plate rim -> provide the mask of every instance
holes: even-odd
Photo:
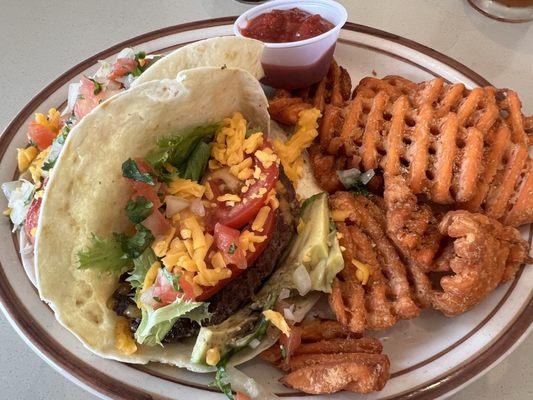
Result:
[[[37,328],[31,324],[32,318],[6,278],[2,265],[0,263],[0,308],[16,331],[35,352],[55,369],[59,370],[72,381],[93,393],[115,399],[153,399],[153,396],[99,371],[88,372],[79,366],[80,360],[76,359],[76,364],[54,351],[61,347],[56,341],[41,327]],[[530,294],[529,302],[522,308],[521,312],[503,333],[489,346],[481,351],[471,363],[454,367],[445,375],[387,399],[430,399],[450,395],[471,381],[481,376],[509,354],[527,335],[533,321],[533,298]],[[39,104],[46,100],[50,95],[74,77],[96,63],[100,59],[106,58],[125,47],[131,47],[161,37],[188,31],[230,24],[234,22],[236,15],[195,21],[162,28],[139,35],[116,44],[89,57],[73,66],[53,80],[27,102],[0,134],[0,160],[4,157],[6,151],[13,138],[27,119]],[[491,86],[490,82],[462,63],[421,43],[375,28],[347,21],[343,29],[382,38],[407,47],[439,61],[464,75],[480,86]],[[530,225],[529,235],[531,240],[533,229]],[[15,298],[19,305],[13,304],[10,299]],[[51,341],[45,342],[42,337],[47,337]]]

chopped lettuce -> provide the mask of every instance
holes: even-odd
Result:
[[[189,158],[197,147],[200,142],[211,142],[218,127],[218,123],[196,127],[182,134],[170,137],[166,137],[160,138],[157,142],[157,148],[150,152],[146,158],[153,168],[159,170],[167,163],[178,169],[183,174],[186,169],[186,163]]]
[[[79,269],[90,269],[106,273],[118,273],[127,267],[131,267],[132,261],[124,251],[120,242],[113,238],[105,240],[101,239],[93,233],[90,241],[90,245],[86,249],[79,251],[77,255],[78,257]]]
[[[8,202],[8,206],[10,210],[10,218],[14,226],[14,230],[21,226],[24,222],[29,208],[33,199],[35,188],[35,186],[30,182],[21,178],[21,180],[3,183],[1,186],[3,192]]]
[[[170,304],[155,310],[145,307],[142,308],[142,317],[141,322],[135,334],[135,338],[138,343],[153,346],[157,344],[162,345],[161,341],[166,335],[178,319],[183,318],[187,318],[199,322],[209,318],[211,315],[208,310],[208,303],[188,301],[178,297],[174,302]]]
[[[211,149],[211,145],[204,142],[200,141],[188,159],[185,166],[182,178],[191,180],[195,181],[199,181],[202,177],[209,160]]]
[[[125,207],[125,211],[128,218],[134,223],[139,223],[146,219],[152,212],[153,207],[153,203],[143,196],[139,196],[134,199],[129,201]]]
[[[141,255],[133,260],[133,264],[134,266],[133,270],[129,272],[129,277],[125,280],[129,282],[133,289],[138,289],[142,287],[144,282],[145,277],[148,270],[149,270],[153,263],[157,261],[157,257],[153,251],[149,246]]]

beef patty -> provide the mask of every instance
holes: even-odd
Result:
[[[209,299],[209,310],[212,314],[211,320],[205,322],[205,326],[219,324],[251,301],[252,297],[260,288],[274,270],[279,259],[288,245],[296,230],[296,223],[299,213],[299,208],[292,185],[284,173],[280,170],[280,183],[283,188],[278,188],[277,193],[280,205],[276,213],[275,226],[266,248],[257,260],[236,278]],[[174,342],[197,333],[200,328],[199,324],[188,319],[179,319],[163,339],[164,342]],[[126,302],[133,302],[130,298],[115,292],[114,297],[117,300],[115,310],[118,315],[124,315],[124,311],[127,307]],[[140,322],[138,318],[130,320],[132,332],[136,330]]]

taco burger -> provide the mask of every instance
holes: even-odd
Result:
[[[57,320],[79,338],[88,349],[101,356],[132,363],[162,362],[200,372],[217,371],[216,385],[226,393],[225,367],[246,361],[274,343],[281,332],[288,335],[290,324],[301,320],[319,297],[313,291],[330,291],[333,277],[343,267],[342,254],[330,219],[326,194],[316,194],[301,204],[296,198],[311,188],[300,153],[316,135],[318,110],[307,110],[290,140],[271,133],[267,101],[257,77],[242,69],[224,66],[184,69],[174,78],[144,82],[105,101],[88,114],[70,133],[46,187],[36,237],[36,274],[40,296],[54,310]]]

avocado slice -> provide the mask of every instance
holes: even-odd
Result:
[[[201,328],[199,332],[193,349],[191,355],[191,362],[199,364],[205,363],[206,355],[207,351],[212,348],[218,347],[221,354],[225,354],[227,347],[248,332],[258,319],[258,313],[253,313],[246,307],[219,324]]]

